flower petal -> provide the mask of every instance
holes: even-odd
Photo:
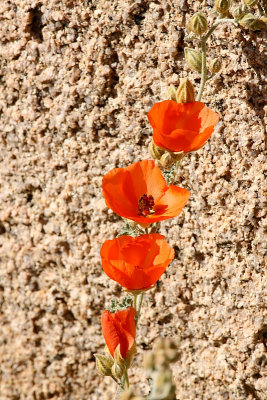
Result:
[[[165,210],[164,215],[169,218],[179,215],[185,205],[187,201],[190,196],[190,192],[183,188],[174,185],[170,185],[165,193],[157,204],[159,207],[162,206],[168,205],[168,208]]]
[[[104,242],[100,251],[102,262],[103,270],[109,277],[128,289],[133,290],[144,289],[149,287],[157,281],[173,258],[174,256],[174,251],[165,240],[164,236],[157,234],[151,234],[147,235],[142,235],[135,238],[126,235]]]
[[[106,174],[103,179],[103,194],[105,198],[107,206],[111,208],[116,213],[121,216],[135,221],[142,224],[148,224],[171,218],[170,214],[165,212],[168,208],[168,203],[161,200],[165,193],[169,189],[163,176],[160,170],[152,160],[144,160],[133,164],[125,168],[121,168],[115,169]],[[147,196],[152,196],[155,205],[151,213],[145,216],[140,214],[138,201],[144,194]],[[177,197],[177,201],[180,201],[184,194],[180,193]]]
[[[136,330],[134,318],[135,312],[134,308],[131,307],[125,310],[119,311],[115,313],[111,313],[106,310],[103,313],[101,322],[103,335],[111,355],[114,356],[115,349],[120,343],[120,349],[122,357],[125,358],[128,352],[132,346],[134,342],[136,334]]]
[[[196,150],[204,145],[205,141],[209,138],[213,131],[215,126],[219,119],[219,115],[215,112],[207,107],[201,102],[180,103],[170,100],[154,104],[148,114],[148,118],[153,128],[153,139],[156,145],[167,150],[175,152],[184,151],[186,152]],[[201,138],[197,137],[201,134]]]

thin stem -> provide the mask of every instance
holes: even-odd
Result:
[[[204,37],[205,38],[203,38],[206,42],[208,39],[220,23],[232,23],[236,24],[236,21],[234,19],[228,18],[220,18],[222,19],[217,19],[214,24],[207,33]]]
[[[207,74],[206,59],[206,41],[204,37],[201,41],[202,58],[201,71],[201,82],[200,87],[196,100],[199,101],[200,101],[203,93],[207,78]]]
[[[136,294],[133,294],[134,300],[133,306],[136,311],[137,296]]]
[[[118,380],[113,376],[111,374],[111,378],[118,384],[119,384]]]
[[[124,389],[129,389],[130,385],[129,384],[129,379],[127,370],[126,368],[124,376],[125,378],[124,385]]]
[[[235,23],[234,19],[223,18],[221,19],[217,19],[214,24],[207,33],[201,40],[202,59],[201,72],[201,82],[198,94],[196,100],[199,101],[201,100],[205,86],[206,83],[208,79],[207,78],[206,56],[206,43],[208,39],[220,23]]]
[[[171,185],[175,182],[178,170],[179,167],[183,158],[182,158],[176,162],[175,167],[175,171],[173,177],[173,178],[169,183],[169,185]]]
[[[135,315],[135,322],[137,328],[137,326],[138,320],[140,316],[140,313],[143,299],[144,293],[145,292],[142,292],[134,296],[134,301]]]
[[[206,78],[206,82],[211,79],[216,75],[214,74],[210,75],[210,76]]]

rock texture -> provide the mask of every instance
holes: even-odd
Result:
[[[112,399],[116,388],[110,378],[101,378],[96,372],[93,354],[103,350],[104,343],[100,327],[100,314],[114,296],[120,295],[120,288],[105,276],[101,268],[99,249],[105,239],[113,238],[123,226],[120,218],[107,208],[101,194],[101,178],[108,170],[148,157],[147,148],[152,132],[145,115],[154,102],[162,99],[169,84],[178,85],[180,77],[188,76],[198,87],[200,75],[191,72],[184,62],[183,50],[185,46],[197,46],[196,40],[186,41],[184,26],[189,16],[202,7],[214,18],[211,9],[213,1],[155,0],[13,0],[0,2],[0,80],[0,339],[0,400],[31,400],[60,399],[83,400]],[[185,158],[177,182],[191,191],[191,199],[180,216],[161,225],[161,231],[176,250],[176,258],[162,279],[161,287],[146,294],[137,338],[139,351],[130,378],[137,392],[149,390],[142,368],[143,353],[150,349],[157,335],[181,337],[181,358],[173,367],[178,400],[235,400],[266,400],[267,376],[266,265],[264,261],[264,231],[266,224],[264,202],[264,167],[264,91],[266,67],[263,53],[266,34],[224,24],[215,33],[209,43],[209,57],[222,56],[223,69],[207,86],[202,100],[221,115],[220,124],[205,147]]]

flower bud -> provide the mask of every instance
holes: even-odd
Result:
[[[201,72],[202,66],[202,58],[201,53],[197,50],[190,48],[186,47],[184,50],[186,60],[190,68],[194,70],[194,71]]]
[[[233,12],[232,13],[235,19],[235,20],[239,21],[240,19],[244,17],[244,16],[247,12],[248,10],[246,6],[245,5],[241,5],[237,7],[233,10]]]
[[[171,166],[174,162],[174,161],[170,153],[168,152],[164,153],[160,159],[160,164],[163,168],[167,168]]]
[[[190,20],[187,26],[187,29],[195,34],[200,35],[204,34],[206,31],[208,27],[207,19],[205,15],[201,12],[197,12],[199,13],[194,14]]]
[[[266,29],[267,24],[266,23],[266,18],[264,17],[259,18],[250,13],[248,13],[239,21],[240,25],[241,25],[250,29],[253,31],[264,29]]]
[[[252,23],[258,18],[256,17],[252,14],[250,13],[246,13],[248,14],[245,14],[239,22],[240,24],[241,25],[245,27],[249,28]]]
[[[216,58],[212,60],[211,61],[209,65],[209,69],[212,74],[216,74],[217,73],[221,70],[222,64],[221,60],[218,58]]]
[[[177,90],[176,95],[176,101],[179,103],[186,103],[195,101],[195,93],[194,88],[191,82],[188,78],[183,78],[182,80],[181,78],[180,84]]]
[[[176,101],[176,89],[174,85],[172,84],[171,84],[168,90],[168,97],[167,95],[168,99],[167,97],[168,100],[172,100]]]
[[[245,3],[250,7],[254,6],[258,4],[258,0],[244,0]]]
[[[113,365],[114,361],[113,360],[110,356],[106,356],[101,354],[95,354],[94,356],[96,360],[96,365],[97,369],[102,375],[107,376],[111,376],[112,374],[111,369]]]
[[[249,29],[253,30],[251,31],[263,30],[267,28],[267,18],[263,16],[264,17],[257,18],[250,24]]]
[[[113,378],[119,379],[123,376],[124,372],[124,371],[123,367],[118,364],[115,362],[112,367],[111,369],[112,375],[115,377]]]
[[[156,145],[152,138],[152,140],[149,145],[149,152],[152,158],[155,159],[159,160],[164,153],[164,149],[162,149]]]
[[[215,2],[214,9],[219,13],[223,15],[227,13],[231,5],[231,0],[216,0]]]

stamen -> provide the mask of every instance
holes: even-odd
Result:
[[[144,194],[139,198],[138,203],[138,215],[146,216],[152,214],[154,205],[155,205],[153,196],[151,195]]]

